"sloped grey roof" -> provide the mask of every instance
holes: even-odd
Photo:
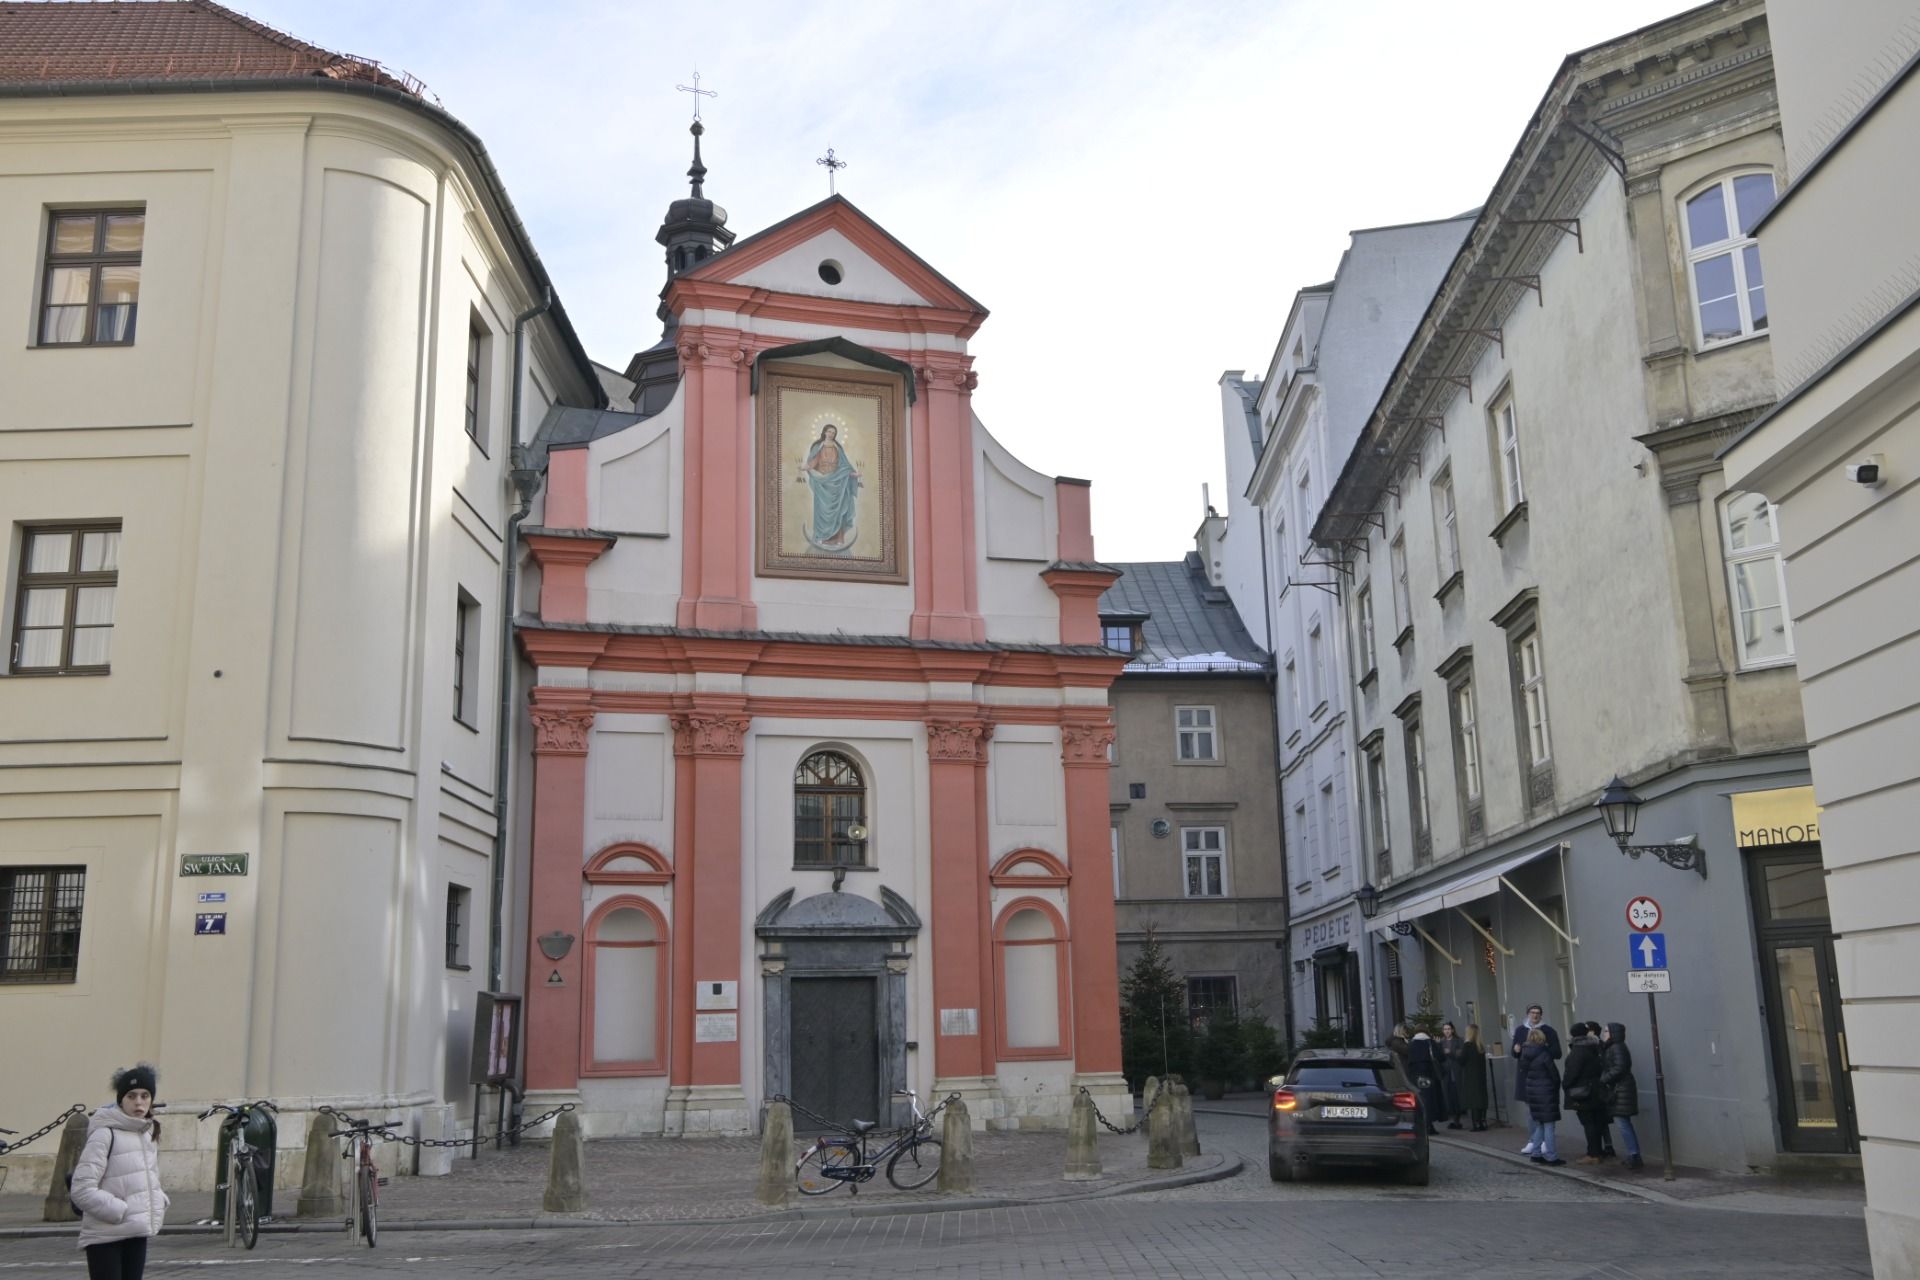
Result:
[[[1254,455],[1258,459],[1263,446],[1262,426],[1257,410],[1257,398],[1263,385],[1261,379],[1237,379],[1231,384],[1241,399]]]
[[[554,448],[578,447],[625,429],[642,420],[646,415],[607,409],[588,409],[556,404],[550,408],[529,444],[530,462],[535,468],[545,469],[548,451]]]
[[[1114,564],[1124,576],[1102,595],[1100,605],[1102,616],[1143,617],[1142,650],[1128,667],[1128,672],[1160,670],[1230,670],[1263,667],[1268,656],[1248,632],[1225,591],[1208,585],[1194,552],[1181,561]]]

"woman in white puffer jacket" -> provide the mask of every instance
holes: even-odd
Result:
[[[152,1115],[158,1072],[146,1062],[114,1073],[115,1105],[100,1107],[90,1118],[87,1140],[71,1181],[71,1199],[83,1211],[79,1242],[86,1255],[90,1280],[139,1280],[143,1274],[149,1237],[159,1234],[169,1200],[159,1181],[157,1142],[160,1124]]]

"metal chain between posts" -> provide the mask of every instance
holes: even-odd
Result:
[[[428,1139],[397,1134],[382,1126],[369,1126],[366,1136],[387,1142],[422,1148],[471,1148],[474,1144],[475,1138]],[[499,1131],[495,1138],[512,1137],[556,1118],[562,1114],[576,1109],[576,1104],[565,1103],[535,1118]],[[354,1117],[345,1112],[324,1105],[315,1109],[320,1113],[352,1121]]]
[[[1106,1118],[1093,1100],[1091,1093],[1086,1086],[1080,1086],[1079,1092],[1087,1097],[1097,1119],[1104,1127],[1114,1134],[1124,1136],[1138,1132],[1151,1110],[1153,1104],[1160,1092],[1164,1091],[1165,1085],[1157,1082],[1154,1092],[1146,1098],[1142,1111],[1141,1118],[1125,1128],[1121,1128]]]
[[[74,1104],[48,1123],[25,1138],[12,1142],[0,1140],[0,1155],[9,1154],[35,1141],[62,1126],[73,1115],[86,1112],[87,1108],[84,1104]]]
[[[762,1108],[776,1102],[785,1102],[797,1116],[802,1116],[835,1133],[854,1136],[851,1125],[832,1120],[812,1111],[785,1095],[771,1095],[764,1100]],[[956,1092],[950,1094],[926,1113],[919,1125],[914,1125],[872,1129],[859,1136],[869,1140],[879,1139],[912,1132],[923,1125],[930,1128],[933,1120],[950,1103],[959,1100],[961,1095]]]

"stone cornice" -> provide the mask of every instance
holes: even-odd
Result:
[[[674,752],[676,756],[739,757],[744,756],[744,736],[752,721],[746,715],[712,711],[695,711],[671,715],[670,721],[674,734]]]

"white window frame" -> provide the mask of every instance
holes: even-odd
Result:
[[[1370,584],[1363,584],[1356,593],[1356,611],[1362,676],[1377,669],[1377,654],[1374,627],[1372,592]]]
[[[1531,765],[1536,767],[1551,762],[1551,746],[1542,652],[1538,631],[1533,629],[1516,642],[1519,662],[1520,688]]]
[[[1512,391],[1502,392],[1488,408],[1493,421],[1495,453],[1502,513],[1510,513],[1525,502],[1524,483],[1524,465],[1518,436],[1517,411]]]
[[[1411,602],[1404,528],[1397,531],[1390,544],[1389,555],[1394,601],[1396,636],[1412,624]]]
[[[1390,850],[1390,831],[1388,823],[1389,796],[1384,744],[1377,743],[1366,749],[1366,769],[1368,792],[1368,812],[1372,838],[1372,851],[1376,857]]]
[[[1304,715],[1297,662],[1294,654],[1290,650],[1284,658],[1284,671],[1287,694],[1292,714],[1289,732],[1298,732],[1304,723]]]
[[[1333,781],[1329,780],[1321,784],[1319,791],[1321,838],[1321,843],[1326,852],[1321,869],[1323,874],[1339,872],[1341,865],[1334,852],[1339,846],[1337,826],[1337,810],[1334,800]]]
[[[1714,349],[1767,334],[1771,326],[1754,322],[1747,266],[1749,249],[1757,256],[1760,251],[1757,239],[1740,228],[1734,185],[1739,178],[1765,176],[1772,182],[1775,203],[1779,199],[1778,179],[1770,168],[1749,168],[1724,174],[1683,196],[1679,203],[1679,219],[1686,256],[1685,267],[1698,351]],[[1703,303],[1698,288],[1697,265],[1724,255],[1729,257],[1733,275],[1735,301],[1740,319],[1739,334],[1710,339],[1704,334]],[[1702,245],[1693,244],[1690,205],[1717,189],[1720,193],[1728,232],[1727,238]],[[1759,290],[1765,294],[1764,267]]]
[[[1215,707],[1210,705],[1183,705],[1175,707],[1176,749],[1176,761],[1183,764],[1219,762],[1218,719]],[[1192,741],[1192,753],[1187,752],[1190,736]],[[1200,752],[1204,743],[1205,753]]]
[[[1461,553],[1458,535],[1455,490],[1450,465],[1441,469],[1432,483],[1432,498],[1436,528],[1436,547],[1440,581],[1444,584],[1461,570]]]
[[[1182,854],[1181,880],[1183,896],[1190,898],[1218,898],[1230,897],[1232,893],[1228,856],[1227,832],[1225,826],[1182,826],[1180,830]],[[1206,879],[1205,862],[1209,859],[1217,861],[1220,890],[1217,894],[1205,892]],[[1202,863],[1201,878],[1202,892],[1195,894],[1191,889],[1190,866],[1196,859]],[[1204,839],[1210,835],[1217,838],[1217,848],[1204,848]]]
[[[1311,512],[1311,475],[1309,466],[1303,465],[1297,470],[1295,491],[1297,508],[1296,517],[1300,528],[1307,530],[1312,527]]]
[[[1110,844],[1112,860],[1113,890],[1116,900],[1123,898],[1122,885],[1121,832],[1118,825],[1110,825]]]
[[[1722,548],[1726,571],[1730,622],[1740,670],[1753,670],[1793,664],[1797,661],[1781,551],[1778,507],[1769,500],[1766,505],[1772,540],[1734,551],[1730,510],[1734,500],[1751,495],[1745,491],[1733,490],[1723,495],[1717,504]],[[1740,567],[1771,560],[1780,600],[1780,619],[1785,647],[1785,654],[1755,658],[1750,656],[1742,622],[1744,613],[1739,585]]]
[[[1456,686],[1450,694],[1453,699],[1462,765],[1462,780],[1466,800],[1470,803],[1480,800],[1482,784],[1473,683],[1470,679]]]
[[[1324,638],[1321,620],[1317,614],[1310,619],[1308,636],[1309,658],[1309,697],[1312,704],[1312,711],[1316,714],[1325,707],[1328,701]]]
[[[1310,875],[1316,868],[1314,828],[1309,820],[1307,803],[1303,800],[1295,804],[1293,829],[1300,846],[1301,856],[1301,865],[1294,869],[1295,874],[1303,879]]]
[[[1430,832],[1430,818],[1422,720],[1417,716],[1410,716],[1404,729],[1410,776],[1415,793],[1413,797],[1412,816],[1417,817],[1416,836]]]

